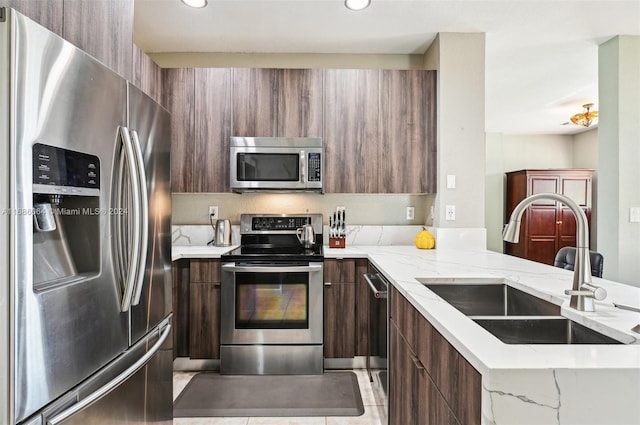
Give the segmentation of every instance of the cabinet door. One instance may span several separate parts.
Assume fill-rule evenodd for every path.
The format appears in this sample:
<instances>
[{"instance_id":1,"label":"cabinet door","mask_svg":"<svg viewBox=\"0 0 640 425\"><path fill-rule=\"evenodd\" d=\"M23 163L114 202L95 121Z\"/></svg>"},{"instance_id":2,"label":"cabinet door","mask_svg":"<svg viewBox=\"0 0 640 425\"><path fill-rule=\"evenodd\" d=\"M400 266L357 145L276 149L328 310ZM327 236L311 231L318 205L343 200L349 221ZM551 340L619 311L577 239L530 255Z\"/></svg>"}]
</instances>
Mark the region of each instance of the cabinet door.
<instances>
[{"instance_id":1,"label":"cabinet door","mask_svg":"<svg viewBox=\"0 0 640 425\"><path fill-rule=\"evenodd\" d=\"M232 70L219 68L196 68L195 73L195 128L194 165L197 173L194 177L194 192L225 192L229 190L229 142L231 134L231 86Z\"/></svg>"},{"instance_id":2,"label":"cabinet door","mask_svg":"<svg viewBox=\"0 0 640 425\"><path fill-rule=\"evenodd\" d=\"M389 380L388 411L390 425L405 425L415 423L413 419L414 414L417 410L414 405L415 377L413 374L413 368L410 348L403 338L395 322L391 320L389 329L390 347Z\"/></svg>"},{"instance_id":3,"label":"cabinet door","mask_svg":"<svg viewBox=\"0 0 640 425\"><path fill-rule=\"evenodd\" d=\"M83 50L96 58L128 80L133 80L132 70L133 52L133 2L129 0L95 1L91 0L64 0L63 37Z\"/></svg>"},{"instance_id":4,"label":"cabinet door","mask_svg":"<svg viewBox=\"0 0 640 425\"><path fill-rule=\"evenodd\" d=\"M219 359L220 341L220 260L191 260L191 266L189 340L189 357L193 359Z\"/></svg>"},{"instance_id":5,"label":"cabinet door","mask_svg":"<svg viewBox=\"0 0 640 425\"><path fill-rule=\"evenodd\" d=\"M194 192L194 182L195 164L194 154L195 150L195 71L191 68L167 68L162 70L163 84L163 104L171 114L171 176L172 192Z\"/></svg>"},{"instance_id":6,"label":"cabinet door","mask_svg":"<svg viewBox=\"0 0 640 425\"><path fill-rule=\"evenodd\" d=\"M239 68L233 70L233 88L234 92L232 104L233 123L232 136L261 137L277 136L278 90L278 69L259 69L253 68L247 69Z\"/></svg>"},{"instance_id":7,"label":"cabinet door","mask_svg":"<svg viewBox=\"0 0 640 425\"><path fill-rule=\"evenodd\" d=\"M356 316L355 310L356 294L355 271L355 260L351 259L344 260L334 259L326 259L324 267L325 282L324 297L324 355L328 358L351 358L355 356L356 346L355 328Z\"/></svg>"},{"instance_id":8,"label":"cabinet door","mask_svg":"<svg viewBox=\"0 0 640 425\"><path fill-rule=\"evenodd\" d=\"M63 36L63 20L64 0L50 0L44 1L22 0L0 0L0 7L9 7L24 15L60 36Z\"/></svg>"},{"instance_id":9,"label":"cabinet door","mask_svg":"<svg viewBox=\"0 0 640 425\"><path fill-rule=\"evenodd\" d=\"M161 105L163 101L162 96L162 70L147 54L135 45L134 44L133 71L133 83L144 92Z\"/></svg>"},{"instance_id":10,"label":"cabinet door","mask_svg":"<svg viewBox=\"0 0 640 425\"><path fill-rule=\"evenodd\" d=\"M277 126L277 137L322 137L323 91L323 78L322 71L317 69L285 69L279 70L278 81Z\"/></svg>"},{"instance_id":11,"label":"cabinet door","mask_svg":"<svg viewBox=\"0 0 640 425\"><path fill-rule=\"evenodd\" d=\"M525 233L522 239L525 244L525 257L531 260L552 265L555 254L558 250L557 245L559 224L558 207L558 203L552 200L543 199L535 202L527 209L526 216L526 228L523 229ZM530 195L542 193L559 193L560 185L560 178L556 175L551 175L543 174L541 175L530 175L528 179L529 191Z\"/></svg>"},{"instance_id":12,"label":"cabinet door","mask_svg":"<svg viewBox=\"0 0 640 425\"><path fill-rule=\"evenodd\" d=\"M330 193L379 193L378 178L378 169L381 159L379 158L378 109L379 84L380 70L360 70L334 69L325 71L324 137L325 155L325 192Z\"/></svg>"},{"instance_id":13,"label":"cabinet door","mask_svg":"<svg viewBox=\"0 0 640 425\"><path fill-rule=\"evenodd\" d=\"M585 214L590 228L591 210L591 201L592 197L591 192L591 176L588 172L587 174L569 174L561 176L560 185L560 189L561 193L576 202L582 209ZM559 205L559 239L556 251L565 246L576 246L576 219L572 212L565 205Z\"/></svg>"},{"instance_id":14,"label":"cabinet door","mask_svg":"<svg viewBox=\"0 0 640 425\"><path fill-rule=\"evenodd\" d=\"M180 260L172 262L173 289L172 293L173 299L173 335L174 359L177 357L188 357L189 353L189 300L190 265L189 260Z\"/></svg>"},{"instance_id":15,"label":"cabinet door","mask_svg":"<svg viewBox=\"0 0 640 425\"><path fill-rule=\"evenodd\" d=\"M436 87L435 72L420 70L385 70L381 72L380 91L380 131L379 191L387 193L432 193L436 192L435 179L436 156L435 152L436 140L436 114L435 93Z\"/></svg>"},{"instance_id":16,"label":"cabinet door","mask_svg":"<svg viewBox=\"0 0 640 425\"><path fill-rule=\"evenodd\" d=\"M356 269L356 301L355 312L356 318L355 320L356 356L365 356L369 354L375 356L386 354L386 341L384 351L380 351L378 348L382 341L369 341L370 336L369 331L370 311L372 302L372 295L371 290L363 275L367 273L373 272L373 268L369 265L368 259L355 259ZM384 320L387 321L385 309ZM379 302L374 304L380 305Z\"/></svg>"}]
</instances>

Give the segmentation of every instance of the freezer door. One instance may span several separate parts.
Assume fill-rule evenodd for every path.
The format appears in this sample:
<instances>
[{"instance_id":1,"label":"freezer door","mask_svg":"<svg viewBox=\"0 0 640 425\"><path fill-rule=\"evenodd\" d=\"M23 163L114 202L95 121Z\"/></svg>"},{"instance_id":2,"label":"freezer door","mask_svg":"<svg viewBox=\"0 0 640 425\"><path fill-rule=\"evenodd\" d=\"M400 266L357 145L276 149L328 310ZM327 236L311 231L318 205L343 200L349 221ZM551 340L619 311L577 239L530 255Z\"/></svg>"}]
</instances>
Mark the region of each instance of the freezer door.
<instances>
[{"instance_id":1,"label":"freezer door","mask_svg":"<svg viewBox=\"0 0 640 425\"><path fill-rule=\"evenodd\" d=\"M35 424L58 425L136 425L147 424L170 425L173 421L172 386L172 354L170 317L158 327L141 339L123 355L80 386L67 394L35 417Z\"/></svg>"},{"instance_id":2,"label":"freezer door","mask_svg":"<svg viewBox=\"0 0 640 425\"><path fill-rule=\"evenodd\" d=\"M140 164L141 198L147 200L147 208L142 208L142 228L133 230L142 232L141 261L140 278L134 290L131 311L131 343L135 342L168 315L172 309L171 236L170 150L170 117L167 111L135 86L129 83L128 87L129 113L129 130L134 146L139 147L141 158Z\"/></svg>"},{"instance_id":3,"label":"freezer door","mask_svg":"<svg viewBox=\"0 0 640 425\"><path fill-rule=\"evenodd\" d=\"M126 124L126 81L86 54L22 15L9 11L6 24L11 28L10 45L12 61L9 68L10 90L10 134L2 155L10 155L10 169L9 190L11 214L9 218L10 290L14 312L9 320L15 342L10 348L14 362L11 393L15 395L12 417L17 423L57 398L111 361L128 347L128 315L120 310L122 289L114 277L111 252L110 206L111 174L114 164L114 147L119 127ZM88 158L96 173L96 188L86 191L42 183L55 175L48 163L52 158L45 152L69 153L69 158L55 162L57 173L70 180L85 178L72 172L75 159ZM38 230L34 216L37 202L45 202L52 206L54 226ZM41 157L37 152L36 146L47 146ZM46 192L60 190L56 196Z\"/></svg>"}]
</instances>

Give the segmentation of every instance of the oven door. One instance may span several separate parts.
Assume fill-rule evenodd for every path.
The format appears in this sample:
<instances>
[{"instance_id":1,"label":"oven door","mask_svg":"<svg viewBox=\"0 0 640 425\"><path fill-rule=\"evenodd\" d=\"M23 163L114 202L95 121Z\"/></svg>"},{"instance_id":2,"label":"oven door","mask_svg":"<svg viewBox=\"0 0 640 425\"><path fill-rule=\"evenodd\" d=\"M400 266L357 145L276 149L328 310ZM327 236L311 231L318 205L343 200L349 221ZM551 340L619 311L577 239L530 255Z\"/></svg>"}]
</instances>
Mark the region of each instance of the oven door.
<instances>
[{"instance_id":1,"label":"oven door","mask_svg":"<svg viewBox=\"0 0 640 425\"><path fill-rule=\"evenodd\" d=\"M278 262L272 264L228 263L222 264L221 307L221 345L272 344L323 344L323 263L289 264Z\"/></svg>"}]
</instances>

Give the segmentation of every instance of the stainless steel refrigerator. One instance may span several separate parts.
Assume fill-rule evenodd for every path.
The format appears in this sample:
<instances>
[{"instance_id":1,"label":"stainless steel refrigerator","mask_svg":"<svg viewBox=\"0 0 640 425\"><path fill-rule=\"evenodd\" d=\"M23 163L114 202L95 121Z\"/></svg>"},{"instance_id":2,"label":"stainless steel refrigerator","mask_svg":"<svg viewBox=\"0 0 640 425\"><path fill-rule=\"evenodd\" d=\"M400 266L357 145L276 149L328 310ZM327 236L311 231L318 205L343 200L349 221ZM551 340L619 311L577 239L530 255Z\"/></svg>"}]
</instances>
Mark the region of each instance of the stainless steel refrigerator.
<instances>
[{"instance_id":1,"label":"stainless steel refrigerator","mask_svg":"<svg viewBox=\"0 0 640 425\"><path fill-rule=\"evenodd\" d=\"M117 424L172 423L171 271L170 261L170 134L168 113L146 95L93 58L17 12L0 8L0 424Z\"/></svg>"}]
</instances>

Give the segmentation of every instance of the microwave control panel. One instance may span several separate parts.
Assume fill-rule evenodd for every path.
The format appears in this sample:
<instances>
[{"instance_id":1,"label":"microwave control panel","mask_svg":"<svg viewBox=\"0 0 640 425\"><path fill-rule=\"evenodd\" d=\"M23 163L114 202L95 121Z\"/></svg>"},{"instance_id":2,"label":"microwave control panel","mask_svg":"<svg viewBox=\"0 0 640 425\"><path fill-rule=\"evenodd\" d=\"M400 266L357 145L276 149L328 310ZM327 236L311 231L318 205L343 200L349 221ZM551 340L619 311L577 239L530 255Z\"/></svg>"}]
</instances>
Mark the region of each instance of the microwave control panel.
<instances>
[{"instance_id":1,"label":"microwave control panel","mask_svg":"<svg viewBox=\"0 0 640 425\"><path fill-rule=\"evenodd\" d=\"M321 161L321 153L308 153L308 172L307 181L312 182L322 182Z\"/></svg>"}]
</instances>

